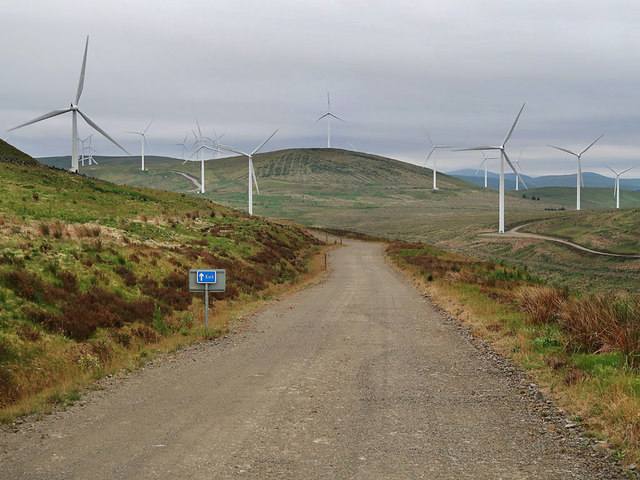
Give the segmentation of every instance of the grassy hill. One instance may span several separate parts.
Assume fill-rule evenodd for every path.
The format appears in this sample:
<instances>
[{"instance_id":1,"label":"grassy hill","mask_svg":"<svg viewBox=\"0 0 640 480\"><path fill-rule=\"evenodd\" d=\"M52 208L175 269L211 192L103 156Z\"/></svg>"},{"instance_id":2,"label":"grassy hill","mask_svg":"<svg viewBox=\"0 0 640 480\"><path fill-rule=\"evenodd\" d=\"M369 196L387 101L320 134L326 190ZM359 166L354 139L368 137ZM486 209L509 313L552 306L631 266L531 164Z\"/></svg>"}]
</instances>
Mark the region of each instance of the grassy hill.
<instances>
[{"instance_id":1,"label":"grassy hill","mask_svg":"<svg viewBox=\"0 0 640 480\"><path fill-rule=\"evenodd\" d=\"M613 210L601 212L591 212L587 211L573 212L563 216L535 223L525 227L524 231L554 236L567 239L594 249L626 254L640 254L640 208L624 210Z\"/></svg>"},{"instance_id":2,"label":"grassy hill","mask_svg":"<svg viewBox=\"0 0 640 480\"><path fill-rule=\"evenodd\" d=\"M576 187L545 187L543 188L531 188L530 190L520 192L520 194L539 197L546 203L558 207L564 207L569 210L575 209L576 201ZM583 210L606 209L610 209L615 207L615 200L612 188L588 188L581 189L581 207ZM635 191L621 190L620 199L620 204L621 208L640 208L640 192Z\"/></svg>"},{"instance_id":3,"label":"grassy hill","mask_svg":"<svg viewBox=\"0 0 640 480\"><path fill-rule=\"evenodd\" d=\"M300 223L356 231L376 236L426 242L491 260L506 261L531 269L551 282L588 290L635 288L629 271L640 271L640 263L586 256L563 246L536 241L512 240L484 237L478 234L497 230L497 192L483 189L447 175L438 175L440 191L432 192L432 170L378 156L335 149L291 149L256 155L255 163L261 194L254 197L254 210L258 215L295 220ZM82 172L119 183L156 187L183 192L194 191L194 185L174 172L179 171L199 178L199 164L190 162L184 165L177 159L150 157L147 162L149 172L139 172L139 158L97 158L101 165L85 168ZM575 190L570 188L544 188L521 192L508 192L506 204L507 226L569 214L575 202ZM247 164L245 159L229 158L209 161L206 166L207 198L242 209L246 209ZM611 208L611 190L586 188L583 195L585 209ZM623 191L622 204L626 206L640 198L640 193ZM617 233L604 231L603 235L622 239Z\"/></svg>"},{"instance_id":4,"label":"grassy hill","mask_svg":"<svg viewBox=\"0 0 640 480\"><path fill-rule=\"evenodd\" d=\"M202 337L200 297L186 291L188 268L208 266L228 269L228 292L217 295L212 323L214 332L224 327L230 313L303 276L318 242L298 227L275 224L261 218L252 218L203 198L175 193L122 186L45 167L7 145L0 144L0 182L3 191L0 200L0 419L76 398L78 387L110 371L135 365L156 350L167 350Z\"/></svg>"},{"instance_id":5,"label":"grassy hill","mask_svg":"<svg viewBox=\"0 0 640 480\"><path fill-rule=\"evenodd\" d=\"M336 149L289 149L257 155L254 160L261 194L254 197L254 211L264 216L291 219L304 224L352 230L375 235L434 241L448 240L497 228L497 198L495 192L486 191L447 175L438 175L439 191L432 192L432 170L379 156ZM148 172L139 172L139 158L97 158L101 165L84 168L83 173L117 183L153 187L182 192L194 191L193 184L175 172L184 172L199 179L199 164L164 157L147 157ZM247 167L246 160L238 157L210 160L206 165L207 198L241 209L246 209ZM524 199L514 196L508 208L508 221L513 222L548 215L543 202ZM46 158L47 163L61 160Z\"/></svg>"}]
</instances>

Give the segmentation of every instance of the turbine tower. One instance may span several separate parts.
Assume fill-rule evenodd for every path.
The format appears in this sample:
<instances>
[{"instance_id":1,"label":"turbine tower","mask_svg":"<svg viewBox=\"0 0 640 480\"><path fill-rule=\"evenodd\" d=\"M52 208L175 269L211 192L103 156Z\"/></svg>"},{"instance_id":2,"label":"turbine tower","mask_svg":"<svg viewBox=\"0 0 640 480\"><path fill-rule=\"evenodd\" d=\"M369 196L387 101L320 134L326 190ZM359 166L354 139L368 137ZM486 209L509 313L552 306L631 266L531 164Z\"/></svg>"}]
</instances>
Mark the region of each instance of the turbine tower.
<instances>
[{"instance_id":1,"label":"turbine tower","mask_svg":"<svg viewBox=\"0 0 640 480\"><path fill-rule=\"evenodd\" d=\"M616 172L615 170L610 167L606 167L615 175L614 188L614 194L616 201L616 209L620 209L620 177L624 174L633 169L634 167L628 168L620 172Z\"/></svg>"},{"instance_id":2,"label":"turbine tower","mask_svg":"<svg viewBox=\"0 0 640 480\"><path fill-rule=\"evenodd\" d=\"M263 142L250 153L247 153L231 147L219 144L218 149L228 152L238 154L244 156L248 159L248 211L249 215L253 215L253 182L255 182L257 195L259 195L259 188L253 164L253 156L261 149L280 131L277 129Z\"/></svg>"},{"instance_id":3,"label":"turbine tower","mask_svg":"<svg viewBox=\"0 0 640 480\"><path fill-rule=\"evenodd\" d=\"M481 146L462 149L458 149L457 151L470 151L479 150L481 151L496 150L500 151L500 166L499 189L499 224L498 233L504 233L504 218L505 208L504 204L505 186L505 160L516 176L520 176L514 165L511 161L506 151L506 145L510 139L514 131L526 104L523 104L512 125L501 145L495 146ZM526 188L526 184L522 178L520 180Z\"/></svg>"},{"instance_id":4,"label":"turbine tower","mask_svg":"<svg viewBox=\"0 0 640 480\"><path fill-rule=\"evenodd\" d=\"M146 134L148 130L153 122L153 120L149 122L149 123L145 129L141 131L128 131L127 133L136 135L140 136L141 144L141 171L145 172L145 152L146 138Z\"/></svg>"},{"instance_id":5,"label":"turbine tower","mask_svg":"<svg viewBox=\"0 0 640 480\"><path fill-rule=\"evenodd\" d=\"M201 178L200 183L200 193L203 194L205 193L205 160L201 153L204 150L217 151L217 149L205 144L201 144L203 145L198 146L192 155L197 155L198 159L200 163L200 174ZM186 163L186 161L182 163Z\"/></svg>"},{"instance_id":6,"label":"turbine tower","mask_svg":"<svg viewBox=\"0 0 640 480\"><path fill-rule=\"evenodd\" d=\"M520 160L522 157L522 151L521 149L519 156L515 161L515 164L518 170L522 171ZM519 180L520 178L517 174L515 177L515 191L519 191Z\"/></svg>"},{"instance_id":7,"label":"turbine tower","mask_svg":"<svg viewBox=\"0 0 640 480\"><path fill-rule=\"evenodd\" d=\"M332 113L331 106L330 92L327 92L327 112L325 113L317 119L316 123L321 120L325 118L327 119L327 148L331 148L331 119L333 118L341 121L345 121L339 117Z\"/></svg>"},{"instance_id":8,"label":"turbine tower","mask_svg":"<svg viewBox=\"0 0 640 480\"><path fill-rule=\"evenodd\" d=\"M481 150L482 157L483 155L483 160L480 164L478 169L476 171L476 176L480 170L484 167L484 189L488 189L488 161L491 160L495 160L499 158L497 157L486 157L486 155L483 150L482 152Z\"/></svg>"},{"instance_id":9,"label":"turbine tower","mask_svg":"<svg viewBox=\"0 0 640 480\"><path fill-rule=\"evenodd\" d=\"M44 120L70 112L72 113L72 131L71 138L72 142L71 165L70 171L77 172L79 168L78 161L78 123L77 115L79 115L84 119L86 123L110 141L128 155L129 153L85 114L80 110L78 105L83 91L85 76L89 37L88 35L86 39L82 65L75 100L71 102L69 108L52 111L41 116L12 128L9 131L15 130Z\"/></svg>"},{"instance_id":10,"label":"turbine tower","mask_svg":"<svg viewBox=\"0 0 640 480\"><path fill-rule=\"evenodd\" d=\"M442 145L434 144L429 134L427 133L428 140L432 147L429 153L426 158L426 162L428 162L435 152L440 149L450 149L455 147L448 145ZM433 174L433 185L432 189L435 191L438 190L437 185L437 164L436 157L434 157L432 170Z\"/></svg>"},{"instance_id":11,"label":"turbine tower","mask_svg":"<svg viewBox=\"0 0 640 480\"><path fill-rule=\"evenodd\" d=\"M584 187L584 183L582 173L581 159L583 154L587 152L590 148L604 136L604 133L597 138L590 144L579 153L574 152L565 148L553 145L549 145L550 147L564 152L576 157L577 161L576 186L576 210L581 210L581 187Z\"/></svg>"}]
</instances>

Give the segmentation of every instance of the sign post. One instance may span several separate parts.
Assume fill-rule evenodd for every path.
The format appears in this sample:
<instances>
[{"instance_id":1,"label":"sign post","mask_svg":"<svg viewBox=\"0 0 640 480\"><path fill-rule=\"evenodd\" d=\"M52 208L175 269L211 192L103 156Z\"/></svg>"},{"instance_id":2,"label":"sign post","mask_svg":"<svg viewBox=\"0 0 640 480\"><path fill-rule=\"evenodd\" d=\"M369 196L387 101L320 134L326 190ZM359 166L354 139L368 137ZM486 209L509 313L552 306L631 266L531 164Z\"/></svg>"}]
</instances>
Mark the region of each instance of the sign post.
<instances>
[{"instance_id":1,"label":"sign post","mask_svg":"<svg viewBox=\"0 0 640 480\"><path fill-rule=\"evenodd\" d=\"M189 272L189 290L192 292L204 292L204 326L206 332L208 329L209 292L224 292L226 288L226 271L223 269L191 269Z\"/></svg>"}]
</instances>

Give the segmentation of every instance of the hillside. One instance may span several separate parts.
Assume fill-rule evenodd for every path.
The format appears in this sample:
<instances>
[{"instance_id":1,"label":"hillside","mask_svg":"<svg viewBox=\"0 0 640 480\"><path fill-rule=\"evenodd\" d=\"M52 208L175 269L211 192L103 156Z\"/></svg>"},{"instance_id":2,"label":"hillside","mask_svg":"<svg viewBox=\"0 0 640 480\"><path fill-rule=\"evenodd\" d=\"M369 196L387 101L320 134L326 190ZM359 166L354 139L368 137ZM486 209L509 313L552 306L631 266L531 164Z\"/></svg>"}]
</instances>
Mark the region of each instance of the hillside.
<instances>
[{"instance_id":1,"label":"hillside","mask_svg":"<svg viewBox=\"0 0 640 480\"><path fill-rule=\"evenodd\" d=\"M523 231L554 236L570 240L593 249L626 254L640 254L640 208L624 210L613 210L602 212L590 212L586 211L572 212L567 215L535 223L524 227Z\"/></svg>"},{"instance_id":2,"label":"hillside","mask_svg":"<svg viewBox=\"0 0 640 480\"><path fill-rule=\"evenodd\" d=\"M0 419L10 419L14 414L39 409L75 398L77 388L98 377L122 367L132 368L156 350L174 349L181 344L203 338L200 297L187 292L187 269L205 266L228 269L228 288L224 294L218 294L212 321L212 333L224 329L230 313L273 292L280 285L293 282L307 272L310 255L316 250L317 241L297 227L275 224L260 218L252 218L202 198L180 194L117 185L42 166L26 159L18 163L4 163L0 171L3 193L0 199L0 404Z\"/></svg>"},{"instance_id":3,"label":"hillside","mask_svg":"<svg viewBox=\"0 0 640 480\"><path fill-rule=\"evenodd\" d=\"M497 230L497 191L483 189L446 175L438 175L440 191L432 192L431 170L378 156L333 149L292 149L256 155L255 164L261 195L254 195L254 210L258 215L290 219L300 223L356 231L376 236L414 241L424 241L452 250L468 253L490 260L500 259L528 268L558 285L568 285L585 290L634 288L635 280L628 273L640 269L640 262L623 262L602 258L585 257L565 247L537 241L517 241L479 236L483 233ZM148 161L149 172L139 172L139 158L98 159L101 165L83 169L83 173L98 176L115 182L162 188L183 192L194 192L194 186L186 179L174 172L183 172L199 178L199 164L172 159L151 157ZM508 193L506 201L506 227L568 214L575 203L575 190L570 188L545 188ZM207 198L246 210L247 162L242 158L229 158L209 161L206 166ZM611 208L613 199L610 190L587 188L583 195L584 209ZM640 193L623 191L622 206L628 206Z\"/></svg>"},{"instance_id":4,"label":"hillside","mask_svg":"<svg viewBox=\"0 0 640 480\"><path fill-rule=\"evenodd\" d=\"M9 163L19 164L24 165L36 165L37 161L25 153L4 141L0 139L0 162Z\"/></svg>"},{"instance_id":5,"label":"hillside","mask_svg":"<svg viewBox=\"0 0 640 480\"><path fill-rule=\"evenodd\" d=\"M432 241L459 238L462 233L473 234L477 231L494 228L497 222L497 198L495 192L481 190L456 178L438 174L439 191L432 192L432 170L396 160L374 155L335 149L290 149L256 155L254 161L261 194L254 197L254 209L259 215L290 219L306 224L353 230L376 235L414 239L429 237ZM118 183L154 187L183 192L193 192L193 184L175 172L183 172L199 179L199 164L162 157L147 157L148 172L139 172L139 158L97 158L101 165L84 168L83 173ZM241 209L246 209L247 161L236 157L208 161L206 165L207 198ZM515 197L508 211L508 221L518 221L546 214L543 203Z\"/></svg>"}]
</instances>

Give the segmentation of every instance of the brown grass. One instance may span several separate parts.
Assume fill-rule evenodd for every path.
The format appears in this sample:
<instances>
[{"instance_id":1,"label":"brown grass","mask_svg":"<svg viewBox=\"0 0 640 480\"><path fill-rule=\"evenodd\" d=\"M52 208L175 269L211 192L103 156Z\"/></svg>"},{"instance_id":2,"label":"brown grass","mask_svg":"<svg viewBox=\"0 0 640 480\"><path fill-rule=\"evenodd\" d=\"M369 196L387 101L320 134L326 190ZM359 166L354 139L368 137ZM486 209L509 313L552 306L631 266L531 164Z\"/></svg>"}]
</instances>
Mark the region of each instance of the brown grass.
<instances>
[{"instance_id":1,"label":"brown grass","mask_svg":"<svg viewBox=\"0 0 640 480\"><path fill-rule=\"evenodd\" d=\"M534 286L530 287L524 287L517 292L517 298L522 309L531 323L538 325L557 321L560 309L567 298L567 292L559 290L555 288L542 286Z\"/></svg>"}]
</instances>

